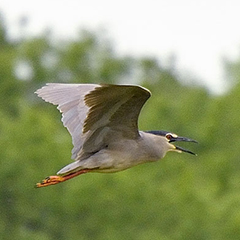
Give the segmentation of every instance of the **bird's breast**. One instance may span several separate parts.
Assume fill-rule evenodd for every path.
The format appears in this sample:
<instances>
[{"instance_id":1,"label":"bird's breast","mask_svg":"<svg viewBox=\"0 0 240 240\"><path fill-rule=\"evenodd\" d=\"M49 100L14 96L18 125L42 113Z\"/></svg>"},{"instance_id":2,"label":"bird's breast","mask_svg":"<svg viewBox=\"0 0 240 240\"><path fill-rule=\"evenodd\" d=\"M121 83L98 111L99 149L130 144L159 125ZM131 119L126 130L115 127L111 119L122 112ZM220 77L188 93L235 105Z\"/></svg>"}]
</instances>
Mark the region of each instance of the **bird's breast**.
<instances>
[{"instance_id":1,"label":"bird's breast","mask_svg":"<svg viewBox=\"0 0 240 240\"><path fill-rule=\"evenodd\" d=\"M140 140L141 141L130 140L126 140L123 142L119 142L115 144L109 145L109 147L105 149L100 151L98 155L99 159L103 159L101 161L101 167L102 171L107 172L115 172L123 170L143 163L156 161L160 159L161 158L161 154L157 151L150 146L145 144Z\"/></svg>"}]
</instances>

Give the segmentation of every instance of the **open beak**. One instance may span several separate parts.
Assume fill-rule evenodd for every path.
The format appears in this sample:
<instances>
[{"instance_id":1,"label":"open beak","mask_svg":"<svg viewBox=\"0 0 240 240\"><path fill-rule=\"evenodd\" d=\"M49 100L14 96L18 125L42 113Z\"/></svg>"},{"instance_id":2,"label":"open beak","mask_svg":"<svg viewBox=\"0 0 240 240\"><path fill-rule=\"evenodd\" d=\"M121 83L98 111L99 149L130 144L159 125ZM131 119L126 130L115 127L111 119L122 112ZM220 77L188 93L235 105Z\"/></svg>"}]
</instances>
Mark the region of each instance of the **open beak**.
<instances>
[{"instance_id":1,"label":"open beak","mask_svg":"<svg viewBox=\"0 0 240 240\"><path fill-rule=\"evenodd\" d=\"M184 137L180 137L179 136L175 137L172 137L170 141L169 142L169 143L178 141L189 142L198 143L197 141L189 138ZM184 152L189 153L196 156L198 154L196 154L191 151L178 146L172 145L174 146L176 151L180 152Z\"/></svg>"}]
</instances>

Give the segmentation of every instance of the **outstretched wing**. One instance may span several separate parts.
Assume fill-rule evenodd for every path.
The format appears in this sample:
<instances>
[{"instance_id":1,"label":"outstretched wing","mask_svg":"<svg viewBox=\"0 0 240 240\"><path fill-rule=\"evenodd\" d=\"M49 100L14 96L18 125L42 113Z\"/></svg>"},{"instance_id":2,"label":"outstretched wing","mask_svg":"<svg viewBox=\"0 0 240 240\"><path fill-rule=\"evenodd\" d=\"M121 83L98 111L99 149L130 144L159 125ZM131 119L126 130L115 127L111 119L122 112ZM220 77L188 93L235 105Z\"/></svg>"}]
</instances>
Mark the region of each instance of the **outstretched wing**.
<instances>
[{"instance_id":1,"label":"outstretched wing","mask_svg":"<svg viewBox=\"0 0 240 240\"><path fill-rule=\"evenodd\" d=\"M59 105L57 107L62 114L62 120L63 124L68 130L72 137L72 142L74 147L72 150L72 159L76 159L77 155L82 147L85 137L82 131L85 118L89 109L85 104L84 99L85 95L100 85L94 84L66 84L52 83L48 83L47 85L36 91L37 95L47 102L49 102L55 105Z\"/></svg>"},{"instance_id":2,"label":"outstretched wing","mask_svg":"<svg viewBox=\"0 0 240 240\"><path fill-rule=\"evenodd\" d=\"M146 101L150 96L150 92L142 87L129 85L108 85L86 84L48 84L35 92L46 101L58 105L58 109L62 112L62 120L64 125L71 134L74 147L72 151L72 159L81 159L81 156L98 151L110 143L110 142L117 141L122 138L136 139L139 135L138 128L138 117L142 107Z\"/></svg>"},{"instance_id":3,"label":"outstretched wing","mask_svg":"<svg viewBox=\"0 0 240 240\"><path fill-rule=\"evenodd\" d=\"M87 136L83 145L83 150L86 152L93 152L98 150L112 142L117 141L122 138L135 139L139 136L138 127L138 117L142 107L151 94L148 90L138 86L126 85L102 85L85 96L85 103L90 108L84 124L83 133L87 133Z\"/></svg>"}]
</instances>

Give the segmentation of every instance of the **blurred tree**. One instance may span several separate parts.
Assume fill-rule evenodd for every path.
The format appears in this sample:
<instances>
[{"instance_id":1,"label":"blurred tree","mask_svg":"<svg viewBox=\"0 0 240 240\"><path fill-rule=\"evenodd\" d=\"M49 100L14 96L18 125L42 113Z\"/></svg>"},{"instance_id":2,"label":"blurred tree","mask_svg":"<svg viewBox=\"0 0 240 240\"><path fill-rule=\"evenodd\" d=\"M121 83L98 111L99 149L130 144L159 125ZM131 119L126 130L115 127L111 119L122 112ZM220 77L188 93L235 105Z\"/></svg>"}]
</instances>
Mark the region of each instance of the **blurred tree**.
<instances>
[{"instance_id":1,"label":"blurred tree","mask_svg":"<svg viewBox=\"0 0 240 240\"><path fill-rule=\"evenodd\" d=\"M4 113L9 115L13 117L17 115L18 113L18 107L16 103L17 103L19 99L22 95L21 88L22 85L21 82L17 82L15 77L13 73L14 63L15 59L17 55L16 46L15 44L8 41L6 32L6 28L5 24L2 19L1 14L0 17L0 80L1 78L0 85L0 98L1 108Z\"/></svg>"}]
</instances>

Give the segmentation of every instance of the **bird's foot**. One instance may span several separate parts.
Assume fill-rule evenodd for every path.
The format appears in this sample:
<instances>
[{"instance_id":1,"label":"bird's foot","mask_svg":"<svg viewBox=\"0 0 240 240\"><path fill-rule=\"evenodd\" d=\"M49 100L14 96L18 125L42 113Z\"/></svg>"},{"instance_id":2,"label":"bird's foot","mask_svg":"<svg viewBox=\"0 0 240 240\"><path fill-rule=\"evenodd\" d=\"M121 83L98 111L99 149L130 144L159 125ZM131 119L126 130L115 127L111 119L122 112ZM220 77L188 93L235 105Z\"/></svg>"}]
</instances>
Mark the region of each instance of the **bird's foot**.
<instances>
[{"instance_id":1,"label":"bird's foot","mask_svg":"<svg viewBox=\"0 0 240 240\"><path fill-rule=\"evenodd\" d=\"M38 183L34 186L37 188L44 187L57 184L63 182L72 178L81 174L83 174L89 172L89 170L85 169L81 169L83 170L80 170L76 172L71 173L67 175L62 176L58 175L52 176L47 177L39 183Z\"/></svg>"}]
</instances>

